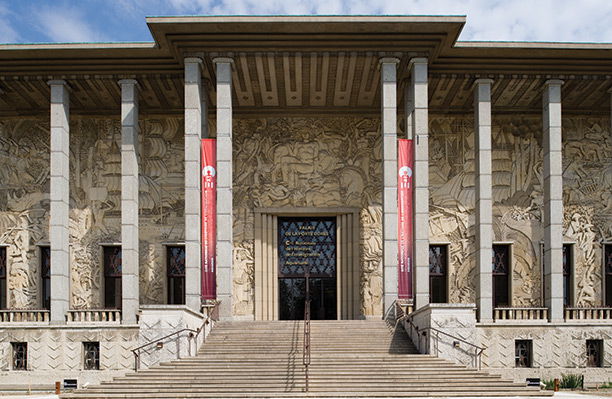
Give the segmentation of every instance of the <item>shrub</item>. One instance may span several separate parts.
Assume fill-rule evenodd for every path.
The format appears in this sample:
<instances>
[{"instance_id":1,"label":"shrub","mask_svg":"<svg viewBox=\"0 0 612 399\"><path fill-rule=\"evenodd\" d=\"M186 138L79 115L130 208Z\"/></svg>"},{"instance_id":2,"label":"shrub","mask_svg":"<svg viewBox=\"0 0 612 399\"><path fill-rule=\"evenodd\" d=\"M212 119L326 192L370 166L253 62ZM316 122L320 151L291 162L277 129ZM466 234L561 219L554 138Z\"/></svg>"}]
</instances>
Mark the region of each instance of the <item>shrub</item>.
<instances>
[{"instance_id":1,"label":"shrub","mask_svg":"<svg viewBox=\"0 0 612 399\"><path fill-rule=\"evenodd\" d=\"M549 390L553 390L554 388L554 379L545 379L541 381L545 384L545 388L543 389Z\"/></svg>"},{"instance_id":2,"label":"shrub","mask_svg":"<svg viewBox=\"0 0 612 399\"><path fill-rule=\"evenodd\" d=\"M583 377L582 375L574 374L562 374L562 375L559 386L564 389L577 389L582 387L583 383Z\"/></svg>"}]
</instances>

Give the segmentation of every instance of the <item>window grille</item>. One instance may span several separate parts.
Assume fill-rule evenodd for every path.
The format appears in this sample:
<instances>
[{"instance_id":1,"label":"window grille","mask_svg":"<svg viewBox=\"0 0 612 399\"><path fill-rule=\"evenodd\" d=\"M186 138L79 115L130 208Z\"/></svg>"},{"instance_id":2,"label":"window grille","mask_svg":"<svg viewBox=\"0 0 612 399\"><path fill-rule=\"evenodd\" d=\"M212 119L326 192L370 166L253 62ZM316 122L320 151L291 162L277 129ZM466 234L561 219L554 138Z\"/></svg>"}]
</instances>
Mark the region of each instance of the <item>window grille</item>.
<instances>
[{"instance_id":1,"label":"window grille","mask_svg":"<svg viewBox=\"0 0 612 399\"><path fill-rule=\"evenodd\" d=\"M12 370L27 370L27 343L23 342L11 342L12 350Z\"/></svg>"},{"instance_id":2,"label":"window grille","mask_svg":"<svg viewBox=\"0 0 612 399\"><path fill-rule=\"evenodd\" d=\"M601 367L603 366L602 362L603 358L603 340L598 339L594 340L586 340L587 363L587 367Z\"/></svg>"},{"instance_id":3,"label":"window grille","mask_svg":"<svg viewBox=\"0 0 612 399\"><path fill-rule=\"evenodd\" d=\"M447 245L431 245L429 248L429 267L430 289L430 303L447 303Z\"/></svg>"},{"instance_id":4,"label":"window grille","mask_svg":"<svg viewBox=\"0 0 612 399\"><path fill-rule=\"evenodd\" d=\"M122 267L122 254L120 246L103 246L104 272L104 280L105 284L104 289L105 295L104 299L105 307L108 309L121 309L122 303L122 283L121 279Z\"/></svg>"},{"instance_id":5,"label":"window grille","mask_svg":"<svg viewBox=\"0 0 612 399\"><path fill-rule=\"evenodd\" d=\"M185 246L167 246L167 270L168 292L168 304L185 304Z\"/></svg>"},{"instance_id":6,"label":"window grille","mask_svg":"<svg viewBox=\"0 0 612 399\"><path fill-rule=\"evenodd\" d=\"M563 244L563 286L564 302L564 306L571 306L572 288L571 279L572 275L573 263L573 249L571 244Z\"/></svg>"},{"instance_id":7,"label":"window grille","mask_svg":"<svg viewBox=\"0 0 612 399\"><path fill-rule=\"evenodd\" d=\"M50 284L51 266L50 262L51 258L51 251L49 246L41 246L40 249L41 260L40 258L41 283L42 293L41 291L42 301L42 305L43 309L50 309Z\"/></svg>"},{"instance_id":8,"label":"window grille","mask_svg":"<svg viewBox=\"0 0 612 399\"><path fill-rule=\"evenodd\" d=\"M604 257L605 291L605 306L612 307L612 244L604 244Z\"/></svg>"},{"instance_id":9,"label":"window grille","mask_svg":"<svg viewBox=\"0 0 612 399\"><path fill-rule=\"evenodd\" d=\"M515 366L521 368L528 368L532 367L532 340L515 340Z\"/></svg>"},{"instance_id":10,"label":"window grille","mask_svg":"<svg viewBox=\"0 0 612 399\"><path fill-rule=\"evenodd\" d=\"M495 307L510 306L510 298L509 294L510 290L509 284L510 280L509 276L510 266L510 245L499 245L493 245L492 271L493 277L493 306Z\"/></svg>"},{"instance_id":11,"label":"window grille","mask_svg":"<svg viewBox=\"0 0 612 399\"><path fill-rule=\"evenodd\" d=\"M99 342L83 342L84 356L84 370L100 370L100 351Z\"/></svg>"},{"instance_id":12,"label":"window grille","mask_svg":"<svg viewBox=\"0 0 612 399\"><path fill-rule=\"evenodd\" d=\"M7 247L0 247L0 309L6 309L7 307Z\"/></svg>"}]
</instances>

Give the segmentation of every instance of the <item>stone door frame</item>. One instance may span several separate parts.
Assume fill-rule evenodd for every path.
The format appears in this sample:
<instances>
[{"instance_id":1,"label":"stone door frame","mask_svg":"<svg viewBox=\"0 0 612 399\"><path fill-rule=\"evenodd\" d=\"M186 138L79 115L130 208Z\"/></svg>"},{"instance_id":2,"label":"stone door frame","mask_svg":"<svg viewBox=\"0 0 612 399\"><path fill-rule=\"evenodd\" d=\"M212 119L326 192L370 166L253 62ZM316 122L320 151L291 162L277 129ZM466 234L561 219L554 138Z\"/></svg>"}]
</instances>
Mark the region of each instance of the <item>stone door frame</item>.
<instances>
[{"instance_id":1,"label":"stone door frame","mask_svg":"<svg viewBox=\"0 0 612 399\"><path fill-rule=\"evenodd\" d=\"M278 217L304 217L308 216L317 217L336 217L337 239L337 263L336 267L337 295L337 319L358 319L361 313L360 280L360 208L340 207L280 207L278 208L258 208L254 209L255 247L254 281L255 285L255 320L279 320L278 279Z\"/></svg>"}]
</instances>

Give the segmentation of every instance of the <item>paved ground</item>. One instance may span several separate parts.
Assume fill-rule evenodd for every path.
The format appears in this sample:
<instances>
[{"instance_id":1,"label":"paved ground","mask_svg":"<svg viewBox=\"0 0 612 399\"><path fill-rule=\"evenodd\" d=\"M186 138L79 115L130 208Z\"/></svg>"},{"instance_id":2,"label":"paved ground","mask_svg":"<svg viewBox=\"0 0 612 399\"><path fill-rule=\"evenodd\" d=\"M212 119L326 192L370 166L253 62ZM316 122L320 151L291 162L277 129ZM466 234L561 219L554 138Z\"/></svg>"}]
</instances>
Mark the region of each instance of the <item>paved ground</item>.
<instances>
[{"instance_id":1,"label":"paved ground","mask_svg":"<svg viewBox=\"0 0 612 399\"><path fill-rule=\"evenodd\" d=\"M600 392L594 391L590 392L579 393L575 392L558 392L552 397L560 399L610 399L612 396L612 391ZM34 394L32 395L8 395L0 396L0 398L13 399L59 399L58 395L48 394L46 395ZM493 398L483 397L473 397L475 398L466 397L456 398L448 397L446 398L435 398L438 399L501 399L497 397ZM549 399L550 395L546 397L540 397L543 399ZM506 397L505 399L518 398L516 397ZM540 399L537 397L533 397L530 399ZM401 398L404 399L411 399L409 398ZM423 399L422 397L417 399ZM326 398L330 399L334 398ZM345 399L349 398L341 398ZM386 398L390 399L394 398Z\"/></svg>"}]
</instances>

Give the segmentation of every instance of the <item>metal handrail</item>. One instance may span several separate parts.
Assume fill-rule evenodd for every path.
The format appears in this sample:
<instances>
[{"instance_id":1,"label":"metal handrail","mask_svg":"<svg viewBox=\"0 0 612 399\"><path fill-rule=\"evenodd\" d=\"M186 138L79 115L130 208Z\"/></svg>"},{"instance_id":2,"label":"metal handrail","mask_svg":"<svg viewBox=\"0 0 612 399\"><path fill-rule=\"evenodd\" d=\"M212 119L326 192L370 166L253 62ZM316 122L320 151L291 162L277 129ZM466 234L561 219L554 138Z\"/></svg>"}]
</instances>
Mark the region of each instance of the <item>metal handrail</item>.
<instances>
[{"instance_id":1,"label":"metal handrail","mask_svg":"<svg viewBox=\"0 0 612 399\"><path fill-rule=\"evenodd\" d=\"M304 321L303 354L303 362L305 373L305 391L308 392L309 390L309 369L311 353L310 352L311 348L310 339L310 299L305 301Z\"/></svg>"},{"instance_id":2,"label":"metal handrail","mask_svg":"<svg viewBox=\"0 0 612 399\"><path fill-rule=\"evenodd\" d=\"M426 327L419 329L419 327L414 324L411 317L404 312L400 304L396 300L396 326L401 320L406 320L411 329L415 331L417 338L416 346L420 352L421 349L419 332L429 340L431 334L428 332L432 331L450 337L455 341L464 343L474 348L474 356L478 369L481 370L482 358L482 354L487 347L482 347L472 343L460 337L455 336L446 332L433 327ZM426 347L427 353L429 353L429 346Z\"/></svg>"},{"instance_id":3,"label":"metal handrail","mask_svg":"<svg viewBox=\"0 0 612 399\"><path fill-rule=\"evenodd\" d=\"M461 342L474 348L474 352L475 366L477 366L478 370L481 370L482 362L482 354L486 348L477 345L462 338L448 333L444 331L438 329L434 327L426 327L420 328L413 323L411 318L405 316L401 317L406 319L411 328L416 332L417 338L417 347L420 352L420 337L419 332L421 332L421 335L426 337L428 343L431 338L431 331L441 334L453 339L456 342ZM439 351L436 344L437 355L439 355ZM429 353L429 345L427 345L427 353Z\"/></svg>"},{"instance_id":4,"label":"metal handrail","mask_svg":"<svg viewBox=\"0 0 612 399\"><path fill-rule=\"evenodd\" d=\"M200 327L196 330L189 328L185 328L178 330L163 337L153 340L149 341L142 345L131 350L134 356L134 370L138 371L140 364L140 351L144 348L165 340L173 336L177 336L184 332L190 332L187 336L189 338L195 338L196 348L197 352L197 341L200 334L210 322L210 320L216 321L217 317L218 302L216 302L209 313L204 319ZM191 353L191 344L189 340L189 353ZM204 344L205 335L203 342ZM180 356L180 353L177 355Z\"/></svg>"}]
</instances>

